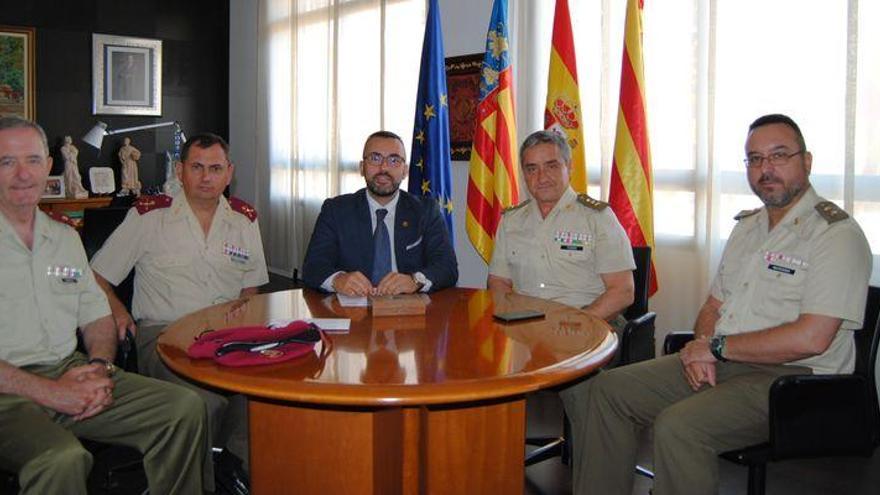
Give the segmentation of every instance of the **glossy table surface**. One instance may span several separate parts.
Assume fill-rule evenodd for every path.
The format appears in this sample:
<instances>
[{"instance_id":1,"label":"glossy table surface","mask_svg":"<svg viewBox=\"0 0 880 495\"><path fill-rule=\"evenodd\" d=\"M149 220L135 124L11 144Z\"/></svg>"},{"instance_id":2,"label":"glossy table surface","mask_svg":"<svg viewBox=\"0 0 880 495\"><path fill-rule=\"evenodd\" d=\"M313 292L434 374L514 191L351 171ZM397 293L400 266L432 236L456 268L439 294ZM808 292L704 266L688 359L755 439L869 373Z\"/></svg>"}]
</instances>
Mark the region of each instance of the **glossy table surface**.
<instances>
[{"instance_id":1,"label":"glossy table surface","mask_svg":"<svg viewBox=\"0 0 880 495\"><path fill-rule=\"evenodd\" d=\"M172 324L159 339L158 352L173 370L197 381L257 398L330 405L383 407L453 403L513 396L573 380L596 369L611 358L617 347L616 337L605 322L569 306L525 296L470 289L448 289L423 296L428 302L426 315L372 317L369 308L344 308L334 295L305 290L293 290L260 295L214 306L189 315ZM350 332L329 335L329 344L318 344L312 354L284 363L242 368L222 367L209 360L193 360L186 356L186 348L205 330L266 323L274 319L351 318ZM533 309L546 313L542 319L506 324L493 319L493 312Z\"/></svg>"}]
</instances>

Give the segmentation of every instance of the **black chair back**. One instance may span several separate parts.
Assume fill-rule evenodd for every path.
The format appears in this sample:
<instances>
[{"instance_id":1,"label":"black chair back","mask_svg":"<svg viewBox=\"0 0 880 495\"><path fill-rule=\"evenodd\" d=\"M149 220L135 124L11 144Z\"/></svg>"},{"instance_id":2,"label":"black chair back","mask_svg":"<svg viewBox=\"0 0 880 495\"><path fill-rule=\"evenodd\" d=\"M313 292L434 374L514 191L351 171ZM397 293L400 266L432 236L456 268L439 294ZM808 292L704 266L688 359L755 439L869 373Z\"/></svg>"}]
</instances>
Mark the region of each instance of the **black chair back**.
<instances>
[{"instance_id":1,"label":"black chair back","mask_svg":"<svg viewBox=\"0 0 880 495\"><path fill-rule=\"evenodd\" d=\"M627 320L632 320L648 312L648 292L650 284L651 270L651 248L647 246L632 247L636 268L633 272L634 284L635 291L633 304L624 311L624 315Z\"/></svg>"},{"instance_id":2,"label":"black chair back","mask_svg":"<svg viewBox=\"0 0 880 495\"><path fill-rule=\"evenodd\" d=\"M92 258L97 251L101 248L106 240L124 219L130 208L124 207L107 207L101 208L85 209L83 213L83 226L81 237L88 259ZM133 293L133 287L134 269L126 279L116 287L116 294L130 312Z\"/></svg>"},{"instance_id":3,"label":"black chair back","mask_svg":"<svg viewBox=\"0 0 880 495\"><path fill-rule=\"evenodd\" d=\"M878 313L880 313L880 287L869 286L865 310L862 330L854 332L854 336L856 347L856 360L855 373L870 379L874 378L874 368L877 356L877 347L875 335L878 321Z\"/></svg>"},{"instance_id":4,"label":"black chair back","mask_svg":"<svg viewBox=\"0 0 880 495\"><path fill-rule=\"evenodd\" d=\"M880 313L880 287L869 286L862 330L854 332L856 351L856 364L854 373L863 376L869 385L868 389L871 396L869 400L872 404L870 421L872 426L872 445L880 445L880 403L878 403L875 369L878 357L878 347L880 347L880 321L878 321L878 313Z\"/></svg>"}]
</instances>

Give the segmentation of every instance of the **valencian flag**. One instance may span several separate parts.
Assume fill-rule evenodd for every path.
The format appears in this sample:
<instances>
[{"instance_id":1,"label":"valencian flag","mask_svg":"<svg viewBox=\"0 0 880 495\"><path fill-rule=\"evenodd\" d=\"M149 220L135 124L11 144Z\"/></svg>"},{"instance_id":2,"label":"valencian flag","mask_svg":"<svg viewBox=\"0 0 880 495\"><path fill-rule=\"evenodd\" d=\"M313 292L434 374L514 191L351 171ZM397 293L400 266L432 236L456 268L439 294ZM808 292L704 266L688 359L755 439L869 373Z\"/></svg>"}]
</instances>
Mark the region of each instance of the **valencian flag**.
<instances>
[{"instance_id":1,"label":"valencian flag","mask_svg":"<svg viewBox=\"0 0 880 495\"><path fill-rule=\"evenodd\" d=\"M625 36L621 74L620 97L609 199L610 204L618 219L627 233L633 246L649 246L654 250L653 205L653 192L652 169L644 93L644 74L643 65L641 16L644 0L628 0L625 27ZM658 287L655 267L652 260L649 296L654 294Z\"/></svg>"},{"instance_id":2,"label":"valencian flag","mask_svg":"<svg viewBox=\"0 0 880 495\"><path fill-rule=\"evenodd\" d=\"M507 0L495 0L487 35L486 51L481 70L480 87L480 100L477 107L475 129L471 154L467 195L466 229L470 240L476 250L487 263L491 261L495 233L503 209L518 203L518 178L512 66L509 59L508 42Z\"/></svg>"},{"instance_id":3,"label":"valencian flag","mask_svg":"<svg viewBox=\"0 0 880 495\"><path fill-rule=\"evenodd\" d=\"M583 133L575 52L568 4L568 0L556 0L550 60L547 96L544 121L545 129L552 130L566 137L572 151L572 170L570 183L575 192L587 193L587 175Z\"/></svg>"},{"instance_id":4,"label":"valencian flag","mask_svg":"<svg viewBox=\"0 0 880 495\"><path fill-rule=\"evenodd\" d=\"M419 82L417 97L408 191L414 195L429 196L437 200L449 231L450 240L453 236L453 211L451 174L449 117L442 33L437 0L430 0L423 44Z\"/></svg>"}]
</instances>

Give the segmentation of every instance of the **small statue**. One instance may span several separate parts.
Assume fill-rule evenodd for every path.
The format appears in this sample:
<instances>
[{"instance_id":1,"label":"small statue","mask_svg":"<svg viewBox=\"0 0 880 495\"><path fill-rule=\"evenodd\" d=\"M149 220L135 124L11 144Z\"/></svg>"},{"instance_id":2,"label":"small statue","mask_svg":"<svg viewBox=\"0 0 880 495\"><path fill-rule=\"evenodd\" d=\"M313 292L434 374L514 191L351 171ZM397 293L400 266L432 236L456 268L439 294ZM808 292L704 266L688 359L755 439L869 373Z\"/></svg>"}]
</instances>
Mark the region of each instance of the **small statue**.
<instances>
[{"instance_id":1,"label":"small statue","mask_svg":"<svg viewBox=\"0 0 880 495\"><path fill-rule=\"evenodd\" d=\"M138 196L142 187L138 177L138 166L137 162L141 157L140 151L132 145L130 138L126 137L124 140L124 145L119 149L118 156L122 166L122 177L120 195L132 194Z\"/></svg>"},{"instance_id":2,"label":"small statue","mask_svg":"<svg viewBox=\"0 0 880 495\"><path fill-rule=\"evenodd\" d=\"M64 164L64 171L63 175L66 188L66 197L78 199L88 198L88 193L82 185L82 179L78 167L78 150L72 143L72 138L65 135L64 142L60 149Z\"/></svg>"}]
</instances>

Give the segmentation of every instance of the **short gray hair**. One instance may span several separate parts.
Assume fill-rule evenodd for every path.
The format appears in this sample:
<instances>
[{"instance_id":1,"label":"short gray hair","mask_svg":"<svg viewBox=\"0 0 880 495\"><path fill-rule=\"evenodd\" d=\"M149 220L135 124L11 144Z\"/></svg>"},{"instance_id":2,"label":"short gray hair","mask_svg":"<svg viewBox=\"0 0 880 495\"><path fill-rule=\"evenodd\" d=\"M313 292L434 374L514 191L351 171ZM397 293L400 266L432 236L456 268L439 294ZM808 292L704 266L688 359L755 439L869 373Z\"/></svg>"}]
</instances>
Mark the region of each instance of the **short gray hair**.
<instances>
[{"instance_id":1,"label":"short gray hair","mask_svg":"<svg viewBox=\"0 0 880 495\"><path fill-rule=\"evenodd\" d=\"M532 133L525 139L520 148L519 153L520 165L523 166L523 157L526 150L540 144L554 144L558 149L563 160L567 165L571 163L571 149L565 137L554 131L550 130L541 130Z\"/></svg>"},{"instance_id":2,"label":"short gray hair","mask_svg":"<svg viewBox=\"0 0 880 495\"><path fill-rule=\"evenodd\" d=\"M9 129L32 129L37 132L40 138L47 157L49 154L49 149L47 137L45 132L41 126L35 122L16 116L9 116L0 118L0 132Z\"/></svg>"}]
</instances>

